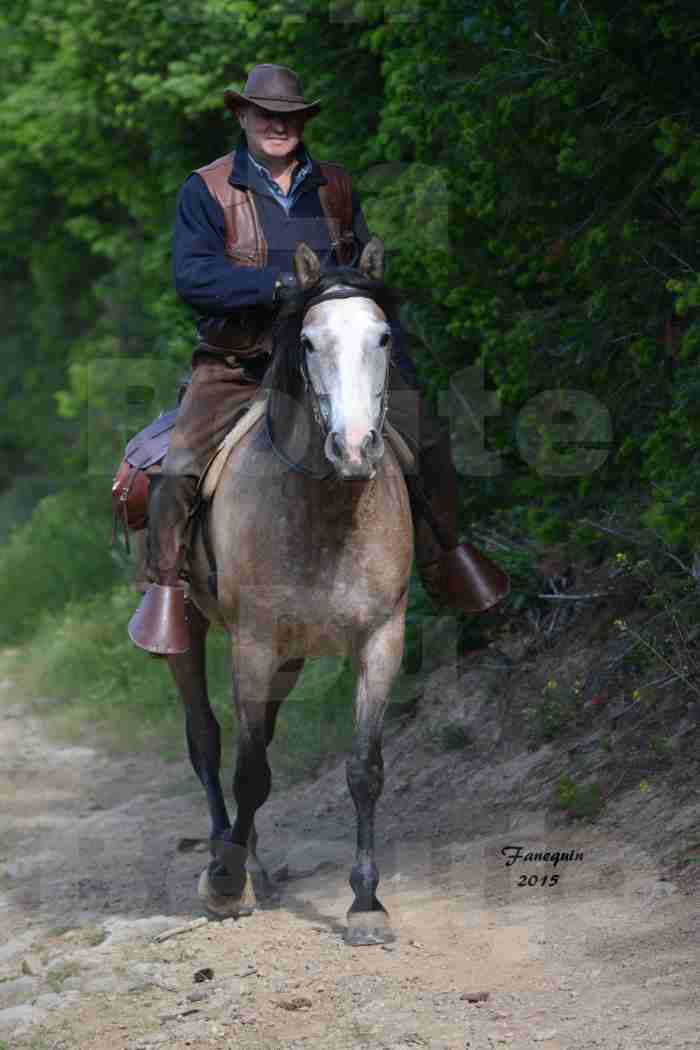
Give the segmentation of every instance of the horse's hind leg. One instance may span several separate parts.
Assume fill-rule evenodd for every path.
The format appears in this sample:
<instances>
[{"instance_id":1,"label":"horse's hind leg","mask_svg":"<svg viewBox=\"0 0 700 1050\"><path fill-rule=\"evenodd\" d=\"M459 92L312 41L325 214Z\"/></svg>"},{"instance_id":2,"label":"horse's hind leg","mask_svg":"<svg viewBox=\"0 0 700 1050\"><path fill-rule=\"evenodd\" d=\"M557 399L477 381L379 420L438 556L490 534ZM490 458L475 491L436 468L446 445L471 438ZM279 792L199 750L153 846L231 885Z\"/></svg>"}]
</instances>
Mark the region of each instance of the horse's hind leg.
<instances>
[{"instance_id":1,"label":"horse's hind leg","mask_svg":"<svg viewBox=\"0 0 700 1050\"><path fill-rule=\"evenodd\" d=\"M209 622L192 602L187 602L190 633L190 648L186 653L169 655L167 659L185 708L186 722L186 732L189 754L193 767L205 790L211 818L211 839L217 839L231 826L220 782L221 745L220 740L220 727L209 703L206 678L205 643Z\"/></svg>"},{"instance_id":2,"label":"horse's hind leg","mask_svg":"<svg viewBox=\"0 0 700 1050\"><path fill-rule=\"evenodd\" d=\"M214 845L216 859L200 876L199 893L210 912L219 916L248 914L256 904L256 890L261 890L261 896L269 896L274 888L257 855L257 834L254 823L255 812L269 796L271 777L266 751L273 735L277 713L282 702L294 686L303 666L303 660L290 661L270 674L264 672L265 658L261 656L258 667L252 654L247 652L244 667L238 670L234 660L234 696L238 721L238 754L233 787L238 810L233 827L226 831Z\"/></svg>"},{"instance_id":3,"label":"horse's hind leg","mask_svg":"<svg viewBox=\"0 0 700 1050\"><path fill-rule=\"evenodd\" d=\"M405 598L391 619L366 639L355 657L359 674L356 698L356 732L353 752L347 763L347 781L357 811L357 842L356 857L349 881L356 897L347 914L348 924L347 943L354 946L386 943L394 938L386 912L376 895L379 876L374 857L374 820L375 806L383 787L383 764L381 743L384 714L392 683L400 667L403 652L405 613Z\"/></svg>"}]
</instances>

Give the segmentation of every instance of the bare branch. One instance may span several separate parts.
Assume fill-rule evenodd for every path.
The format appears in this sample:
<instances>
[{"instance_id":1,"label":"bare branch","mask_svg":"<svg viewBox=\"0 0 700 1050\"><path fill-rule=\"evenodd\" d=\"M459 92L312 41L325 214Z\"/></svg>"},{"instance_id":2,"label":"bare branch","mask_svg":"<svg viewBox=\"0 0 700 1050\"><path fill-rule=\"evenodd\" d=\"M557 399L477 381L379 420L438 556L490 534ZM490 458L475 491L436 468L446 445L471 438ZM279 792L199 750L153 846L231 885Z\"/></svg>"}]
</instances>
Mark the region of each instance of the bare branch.
<instances>
[{"instance_id":1,"label":"bare branch","mask_svg":"<svg viewBox=\"0 0 700 1050\"><path fill-rule=\"evenodd\" d=\"M696 693L700 694L700 690L683 671L673 666L666 656L646 639L638 635L641 641L660 661L666 665L675 676L685 682L686 685ZM627 628L634 636L635 632L631 628Z\"/></svg>"},{"instance_id":2,"label":"bare branch","mask_svg":"<svg viewBox=\"0 0 700 1050\"><path fill-rule=\"evenodd\" d=\"M472 529L474 536L478 538L480 542L489 541L496 543L498 540L502 544L506 544L508 547L528 553L536 553L536 547L526 541L519 543L501 535L492 530L489 532L477 529Z\"/></svg>"},{"instance_id":3,"label":"bare branch","mask_svg":"<svg viewBox=\"0 0 700 1050\"><path fill-rule=\"evenodd\" d=\"M663 277L665 280L669 280L673 279L671 274L669 274L659 268L652 263L640 252L634 253L644 262L648 269L649 269Z\"/></svg>"},{"instance_id":4,"label":"bare branch","mask_svg":"<svg viewBox=\"0 0 700 1050\"><path fill-rule=\"evenodd\" d=\"M545 57L540 54L534 54L522 51L518 49L510 48L502 48L501 50L504 52L526 57L540 61L544 61L552 64L559 65L561 64L559 60Z\"/></svg>"},{"instance_id":5,"label":"bare branch","mask_svg":"<svg viewBox=\"0 0 700 1050\"><path fill-rule=\"evenodd\" d=\"M582 522L586 523L599 530L638 544L643 544L646 540L630 533L626 533L603 526L599 523L594 522L586 518L582 518ZM667 549L661 552L673 560L689 575L693 575L691 569L686 566L677 556ZM665 547L666 545L662 538L655 531L651 530L654 537Z\"/></svg>"},{"instance_id":6,"label":"bare branch","mask_svg":"<svg viewBox=\"0 0 700 1050\"><path fill-rule=\"evenodd\" d=\"M593 592L586 594L563 594L559 593L551 594L537 594L537 598L548 600L575 601L581 601L605 597L614 596L615 591L609 592Z\"/></svg>"},{"instance_id":7,"label":"bare branch","mask_svg":"<svg viewBox=\"0 0 700 1050\"><path fill-rule=\"evenodd\" d=\"M656 247L661 249L673 258L687 271L691 273L696 273L697 271L687 261L683 259L674 252L666 245L662 242L655 242Z\"/></svg>"},{"instance_id":8,"label":"bare branch","mask_svg":"<svg viewBox=\"0 0 700 1050\"><path fill-rule=\"evenodd\" d=\"M173 937L186 933L191 932L204 926L209 923L209 919L204 916L186 925L165 931L157 935L153 939L153 943L161 943Z\"/></svg>"},{"instance_id":9,"label":"bare branch","mask_svg":"<svg viewBox=\"0 0 700 1050\"><path fill-rule=\"evenodd\" d=\"M644 334L640 331L636 331L623 336L616 337L616 338L610 341L611 345L615 343L624 341L638 337Z\"/></svg>"}]
</instances>

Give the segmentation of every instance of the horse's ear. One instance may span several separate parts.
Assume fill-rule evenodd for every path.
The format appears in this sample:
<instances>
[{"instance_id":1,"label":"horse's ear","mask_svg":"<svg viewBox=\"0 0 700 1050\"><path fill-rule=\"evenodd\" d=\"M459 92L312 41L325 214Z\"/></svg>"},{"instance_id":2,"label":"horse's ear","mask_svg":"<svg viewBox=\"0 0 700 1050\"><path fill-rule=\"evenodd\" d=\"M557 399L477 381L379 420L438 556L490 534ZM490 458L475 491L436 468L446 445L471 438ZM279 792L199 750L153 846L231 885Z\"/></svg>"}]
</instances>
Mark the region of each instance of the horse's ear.
<instances>
[{"instance_id":1,"label":"horse's ear","mask_svg":"<svg viewBox=\"0 0 700 1050\"><path fill-rule=\"evenodd\" d=\"M367 276L375 280L382 281L384 272L384 260L385 250L383 241L378 236L372 236L363 249L358 265L358 269Z\"/></svg>"},{"instance_id":2,"label":"horse's ear","mask_svg":"<svg viewBox=\"0 0 700 1050\"><path fill-rule=\"evenodd\" d=\"M297 279L301 288L306 290L316 285L320 278L321 268L319 258L312 249L304 242L300 242L295 251L294 256L294 268Z\"/></svg>"}]
</instances>

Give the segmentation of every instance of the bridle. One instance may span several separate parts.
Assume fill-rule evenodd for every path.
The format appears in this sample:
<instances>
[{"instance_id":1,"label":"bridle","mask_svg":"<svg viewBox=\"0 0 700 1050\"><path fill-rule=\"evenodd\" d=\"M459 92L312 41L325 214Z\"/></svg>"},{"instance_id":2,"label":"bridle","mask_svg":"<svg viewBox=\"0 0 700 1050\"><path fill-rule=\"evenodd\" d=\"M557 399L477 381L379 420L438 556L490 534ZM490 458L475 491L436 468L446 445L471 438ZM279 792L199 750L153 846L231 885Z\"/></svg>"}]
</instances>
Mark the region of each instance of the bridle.
<instances>
[{"instance_id":1,"label":"bridle","mask_svg":"<svg viewBox=\"0 0 700 1050\"><path fill-rule=\"evenodd\" d=\"M300 362L300 369L305 390L310 400L315 420L321 431L322 437L326 439L328 432L327 425L321 409L318 395L309 378L306 362L306 352ZM339 299L360 298L373 300L359 289L348 289L332 292L326 292L314 297L307 302L305 306L304 316L311 307L330 300ZM386 362L384 386L382 395L378 426L379 433L382 430L387 410L388 394L389 362Z\"/></svg>"},{"instance_id":2,"label":"bridle","mask_svg":"<svg viewBox=\"0 0 700 1050\"><path fill-rule=\"evenodd\" d=\"M309 377L306 361L306 352L304 352L299 367L306 394L310 402L313 415L324 442L328 435L328 426L321 407L320 399ZM268 399L266 414L266 424L267 438L271 448L280 459L291 469L320 480L329 477L333 471L332 466L323 474L317 474L302 464L290 460L274 443L272 428L270 399ZM370 295L360 289L347 289L321 293L308 300L304 307L304 318L310 307L335 299L363 298L375 302ZM378 433L382 433L388 405L389 368L391 364L391 358L389 352L385 350L385 356L390 357L385 363L385 376L378 422Z\"/></svg>"}]
</instances>

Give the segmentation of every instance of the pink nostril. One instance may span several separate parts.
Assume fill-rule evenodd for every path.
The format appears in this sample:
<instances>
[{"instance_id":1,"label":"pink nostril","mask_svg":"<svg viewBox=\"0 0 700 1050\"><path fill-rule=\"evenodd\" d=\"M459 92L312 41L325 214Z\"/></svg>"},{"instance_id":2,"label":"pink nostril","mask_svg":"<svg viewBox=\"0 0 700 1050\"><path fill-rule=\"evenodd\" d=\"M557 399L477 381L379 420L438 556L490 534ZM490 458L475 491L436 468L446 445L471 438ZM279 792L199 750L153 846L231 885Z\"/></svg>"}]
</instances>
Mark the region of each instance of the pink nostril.
<instances>
[{"instance_id":1,"label":"pink nostril","mask_svg":"<svg viewBox=\"0 0 700 1050\"><path fill-rule=\"evenodd\" d=\"M362 439L353 440L350 436L344 436L339 432L333 431L328 435L326 447L328 457L336 461L351 463L357 465L363 461L376 459L381 454L382 444L381 436L376 429L372 428Z\"/></svg>"}]
</instances>

